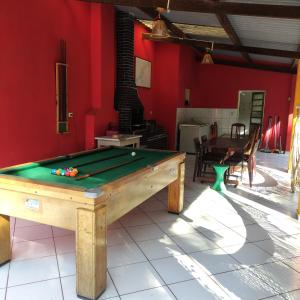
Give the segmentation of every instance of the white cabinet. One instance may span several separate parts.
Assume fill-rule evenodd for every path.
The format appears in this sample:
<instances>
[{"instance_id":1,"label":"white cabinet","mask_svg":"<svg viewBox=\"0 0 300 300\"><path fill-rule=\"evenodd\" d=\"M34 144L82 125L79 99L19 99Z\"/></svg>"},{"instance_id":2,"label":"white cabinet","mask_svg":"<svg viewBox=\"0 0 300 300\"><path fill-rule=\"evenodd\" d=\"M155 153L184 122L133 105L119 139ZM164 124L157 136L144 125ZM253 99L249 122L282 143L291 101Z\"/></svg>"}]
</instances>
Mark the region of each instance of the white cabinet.
<instances>
[{"instance_id":1,"label":"white cabinet","mask_svg":"<svg viewBox=\"0 0 300 300\"><path fill-rule=\"evenodd\" d=\"M210 125L188 124L181 124L179 125L180 137L179 150L183 152L191 153L195 153L194 140L194 138L198 137L201 143L201 136L205 135L209 138L210 129Z\"/></svg>"}]
</instances>

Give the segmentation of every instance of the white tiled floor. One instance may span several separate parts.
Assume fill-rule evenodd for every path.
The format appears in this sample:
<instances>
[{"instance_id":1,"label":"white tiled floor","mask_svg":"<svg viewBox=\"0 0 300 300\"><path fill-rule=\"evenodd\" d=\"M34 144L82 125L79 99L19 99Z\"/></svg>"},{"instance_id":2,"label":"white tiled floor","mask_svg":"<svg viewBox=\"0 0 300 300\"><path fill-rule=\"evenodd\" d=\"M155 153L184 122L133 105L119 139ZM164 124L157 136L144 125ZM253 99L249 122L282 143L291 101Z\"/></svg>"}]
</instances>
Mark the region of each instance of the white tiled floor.
<instances>
[{"instance_id":1,"label":"white tiled floor","mask_svg":"<svg viewBox=\"0 0 300 300\"><path fill-rule=\"evenodd\" d=\"M296 215L297 197L289 192L289 177L286 172L286 156L259 153L258 158L258 170L252 190L248 186L246 173L242 185L237 188L229 188L225 194L214 192L207 185L192 181L193 157L188 157L186 167L185 196L185 209L179 216L166 213L166 190L162 191L110 226L108 232L108 256L107 289L100 299L121 300L167 300L171 299L186 300L238 300L270 299L275 300L300 300L300 225L295 219ZM70 231L26 221L11 219L13 260L0 268L0 300L76 300L75 235ZM278 166L278 170L271 169Z\"/></svg>"}]
</instances>

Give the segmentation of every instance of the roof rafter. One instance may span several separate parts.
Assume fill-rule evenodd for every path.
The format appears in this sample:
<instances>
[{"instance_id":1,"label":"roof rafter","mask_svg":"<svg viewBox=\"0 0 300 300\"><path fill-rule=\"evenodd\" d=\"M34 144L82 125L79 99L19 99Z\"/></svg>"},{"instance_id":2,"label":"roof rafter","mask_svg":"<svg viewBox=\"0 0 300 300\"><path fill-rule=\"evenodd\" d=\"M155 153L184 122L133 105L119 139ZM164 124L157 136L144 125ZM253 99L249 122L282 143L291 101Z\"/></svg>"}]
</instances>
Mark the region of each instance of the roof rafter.
<instances>
[{"instance_id":1,"label":"roof rafter","mask_svg":"<svg viewBox=\"0 0 300 300\"><path fill-rule=\"evenodd\" d=\"M300 57L300 51L293 51L276 49L245 46L238 46L221 43L214 43L214 48L216 49L232 51L237 52L243 52L256 54L273 56L284 57L299 59ZM180 43L196 47L207 48L211 48L211 42L204 41L202 40L183 38L170 37L166 38L159 38L143 34L143 38L154 41L161 42Z\"/></svg>"},{"instance_id":2,"label":"roof rafter","mask_svg":"<svg viewBox=\"0 0 300 300\"><path fill-rule=\"evenodd\" d=\"M216 15L219 22L227 34L234 45L238 46L242 46L242 44L239 37L238 36L231 23L227 15L223 13L217 13ZM248 53L245 52L241 52L242 57L246 60L246 62L250 64L254 62L252 60ZM214 0L215 3L219 2L219 0Z\"/></svg>"},{"instance_id":3,"label":"roof rafter","mask_svg":"<svg viewBox=\"0 0 300 300\"><path fill-rule=\"evenodd\" d=\"M257 4L251 3L222 2L198 0L170 0L170 9L176 11L180 11L197 12L217 14L234 15L255 16L277 18L300 19L300 6L284 5ZM103 3L135 7L151 8L162 7L167 7L168 0L80 0L86 2Z\"/></svg>"},{"instance_id":4,"label":"roof rafter","mask_svg":"<svg viewBox=\"0 0 300 300\"><path fill-rule=\"evenodd\" d=\"M249 64L241 62L224 60L220 59L214 59L214 63L223 65L230 66L246 68L262 70L267 71L277 72L286 73L290 73L294 74L296 73L294 69L293 71L288 67L280 66L261 64Z\"/></svg>"},{"instance_id":5,"label":"roof rafter","mask_svg":"<svg viewBox=\"0 0 300 300\"><path fill-rule=\"evenodd\" d=\"M186 38L190 38L190 36L189 34L185 34L182 30L172 23L168 18L163 15L160 15L160 17L165 23L170 32L176 37L181 38L179 39ZM157 16L157 12L155 9L151 8L138 8L153 19L155 19ZM191 47L198 53L204 52L202 51L205 49L200 49L197 47Z\"/></svg>"}]
</instances>

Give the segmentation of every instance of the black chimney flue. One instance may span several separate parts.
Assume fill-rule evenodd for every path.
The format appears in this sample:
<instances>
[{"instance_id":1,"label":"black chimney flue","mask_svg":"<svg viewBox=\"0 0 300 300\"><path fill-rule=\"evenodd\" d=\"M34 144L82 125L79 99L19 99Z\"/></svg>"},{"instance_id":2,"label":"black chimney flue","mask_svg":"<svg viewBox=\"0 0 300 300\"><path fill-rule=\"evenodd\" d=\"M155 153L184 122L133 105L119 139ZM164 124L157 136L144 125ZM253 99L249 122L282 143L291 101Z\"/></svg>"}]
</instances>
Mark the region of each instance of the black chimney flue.
<instances>
[{"instance_id":1,"label":"black chimney flue","mask_svg":"<svg viewBox=\"0 0 300 300\"><path fill-rule=\"evenodd\" d=\"M134 17L126 12L117 11L116 26L117 34L116 32L117 40L117 78L115 96L115 108L119 113L119 131L122 133L132 133L136 129L143 125L144 121L144 108L138 96L135 81L135 70L134 47Z\"/></svg>"}]
</instances>

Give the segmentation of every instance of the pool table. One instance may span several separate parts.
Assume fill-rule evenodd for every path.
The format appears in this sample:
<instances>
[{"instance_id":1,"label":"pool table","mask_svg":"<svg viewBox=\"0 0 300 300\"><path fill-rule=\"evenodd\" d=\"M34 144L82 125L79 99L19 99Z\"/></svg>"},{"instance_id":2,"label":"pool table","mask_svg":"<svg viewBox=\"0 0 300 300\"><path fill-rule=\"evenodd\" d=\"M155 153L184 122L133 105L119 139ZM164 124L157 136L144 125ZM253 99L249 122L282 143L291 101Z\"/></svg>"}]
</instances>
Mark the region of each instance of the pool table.
<instances>
[{"instance_id":1,"label":"pool table","mask_svg":"<svg viewBox=\"0 0 300 300\"><path fill-rule=\"evenodd\" d=\"M102 294L106 287L107 252L107 226L115 221L168 185L168 212L179 214L183 208L183 202L185 154L168 151L160 151L114 147L108 147L100 149L81 152L46 160L11 167L0 170L0 265L8 262L11 258L10 225L10 216L47 224L75 231L76 235L76 250L77 296L88 299L96 299ZM56 176L51 174L52 169L62 168L77 167L79 171L77 177Z\"/></svg>"}]
</instances>

